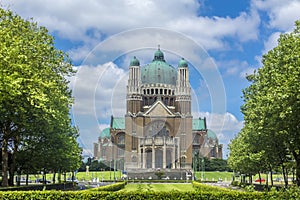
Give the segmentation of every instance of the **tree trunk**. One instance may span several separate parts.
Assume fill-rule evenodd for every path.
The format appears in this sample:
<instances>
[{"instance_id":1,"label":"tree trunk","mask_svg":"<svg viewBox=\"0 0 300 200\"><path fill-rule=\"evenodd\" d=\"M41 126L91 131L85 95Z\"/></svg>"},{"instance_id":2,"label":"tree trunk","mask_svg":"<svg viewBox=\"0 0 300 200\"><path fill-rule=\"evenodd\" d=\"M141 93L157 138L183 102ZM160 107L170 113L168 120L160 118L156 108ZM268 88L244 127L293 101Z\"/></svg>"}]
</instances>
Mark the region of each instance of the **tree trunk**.
<instances>
[{"instance_id":1,"label":"tree trunk","mask_svg":"<svg viewBox=\"0 0 300 200\"><path fill-rule=\"evenodd\" d=\"M299 188L300 185L300 159L295 159L296 163L296 183ZM299 154L297 157L298 158L300 158Z\"/></svg>"},{"instance_id":2,"label":"tree trunk","mask_svg":"<svg viewBox=\"0 0 300 200\"><path fill-rule=\"evenodd\" d=\"M53 176L52 180L53 184L55 183L56 173L55 169L53 172Z\"/></svg>"},{"instance_id":3,"label":"tree trunk","mask_svg":"<svg viewBox=\"0 0 300 200\"><path fill-rule=\"evenodd\" d=\"M8 141L6 137L3 137L2 146L1 148L2 152L2 162L1 160L2 168L2 187L8 187L8 172L7 174L8 170L8 154L7 149Z\"/></svg>"},{"instance_id":4,"label":"tree trunk","mask_svg":"<svg viewBox=\"0 0 300 200\"><path fill-rule=\"evenodd\" d=\"M28 185L29 178L29 174L27 172L26 174L26 185Z\"/></svg>"},{"instance_id":5,"label":"tree trunk","mask_svg":"<svg viewBox=\"0 0 300 200\"><path fill-rule=\"evenodd\" d=\"M268 179L269 175L268 177L269 172L267 172L266 175L266 188L268 188L268 183L269 181Z\"/></svg>"},{"instance_id":6,"label":"tree trunk","mask_svg":"<svg viewBox=\"0 0 300 200\"><path fill-rule=\"evenodd\" d=\"M11 159L9 165L9 178L8 180L9 186L14 186L14 182L15 166L15 151L14 151L9 155L11 155Z\"/></svg>"},{"instance_id":7,"label":"tree trunk","mask_svg":"<svg viewBox=\"0 0 300 200\"><path fill-rule=\"evenodd\" d=\"M286 171L283 163L282 166L282 171L285 184L286 187L288 185L288 181L286 175Z\"/></svg>"},{"instance_id":8,"label":"tree trunk","mask_svg":"<svg viewBox=\"0 0 300 200\"><path fill-rule=\"evenodd\" d=\"M66 181L66 172L63 173L64 181L65 183Z\"/></svg>"},{"instance_id":9,"label":"tree trunk","mask_svg":"<svg viewBox=\"0 0 300 200\"><path fill-rule=\"evenodd\" d=\"M271 169L270 176L271 182L271 184L272 188L274 183L273 182L273 173Z\"/></svg>"},{"instance_id":10,"label":"tree trunk","mask_svg":"<svg viewBox=\"0 0 300 200\"><path fill-rule=\"evenodd\" d=\"M61 183L61 172L62 171L58 170L58 183Z\"/></svg>"},{"instance_id":11,"label":"tree trunk","mask_svg":"<svg viewBox=\"0 0 300 200\"><path fill-rule=\"evenodd\" d=\"M261 179L261 173L259 171L259 180L260 186L262 184Z\"/></svg>"}]
</instances>

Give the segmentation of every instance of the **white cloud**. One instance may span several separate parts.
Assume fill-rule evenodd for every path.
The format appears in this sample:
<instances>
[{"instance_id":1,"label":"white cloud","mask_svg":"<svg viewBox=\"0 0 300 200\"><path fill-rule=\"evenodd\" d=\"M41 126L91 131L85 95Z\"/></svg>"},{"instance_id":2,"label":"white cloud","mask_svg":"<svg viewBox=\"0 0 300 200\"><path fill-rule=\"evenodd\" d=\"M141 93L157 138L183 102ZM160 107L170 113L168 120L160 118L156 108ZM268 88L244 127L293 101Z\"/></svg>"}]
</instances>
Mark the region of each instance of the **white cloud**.
<instances>
[{"instance_id":1,"label":"white cloud","mask_svg":"<svg viewBox=\"0 0 300 200\"><path fill-rule=\"evenodd\" d=\"M126 89L127 73L122 69L110 62L102 65L97 65L96 67L88 66L82 66L78 67L78 71L75 78L71 82L73 89L72 88L75 99L75 102L73 108L73 114L78 115L93 115L97 118L103 119L109 117L115 110L119 115L118 110L123 108L125 103L116 103L121 99L125 99Z\"/></svg>"},{"instance_id":2,"label":"white cloud","mask_svg":"<svg viewBox=\"0 0 300 200\"><path fill-rule=\"evenodd\" d=\"M278 45L278 40L281 33L279 32L275 32L273 33L269 36L268 40L264 42L264 49L262 53L264 54L268 52L268 51L272 49Z\"/></svg>"},{"instance_id":3,"label":"white cloud","mask_svg":"<svg viewBox=\"0 0 300 200\"><path fill-rule=\"evenodd\" d=\"M120 1L114 0L101 2L89 0L85 1L75 0L66 0L62 1L44 0L12 1L4 0L3 4L8 5L19 14L26 18L32 18L45 26L52 32L56 32L62 38L70 40L83 42L82 46L70 51L73 59L79 59L83 58L82 54L85 53L105 37L127 30L138 28L151 27L159 27L181 32L192 38L207 49L225 49L229 47L224 40L227 37L235 38L238 41L243 42L257 39L258 27L260 20L258 15L254 9L251 9L250 13L243 12L238 16L234 18L226 17L211 17L199 16L197 11L201 5L196 0L185 0L177 1L167 0L162 3L158 0L134 1ZM132 44L132 40L128 39L128 45Z\"/></svg>"},{"instance_id":4,"label":"white cloud","mask_svg":"<svg viewBox=\"0 0 300 200\"><path fill-rule=\"evenodd\" d=\"M270 18L269 25L271 28L275 28L285 32L286 31L291 31L293 27L295 21L300 19L300 1L298 0L281 1L277 0L267 0L263 1L257 0L253 0L253 4L257 9L261 10L266 11Z\"/></svg>"}]
</instances>

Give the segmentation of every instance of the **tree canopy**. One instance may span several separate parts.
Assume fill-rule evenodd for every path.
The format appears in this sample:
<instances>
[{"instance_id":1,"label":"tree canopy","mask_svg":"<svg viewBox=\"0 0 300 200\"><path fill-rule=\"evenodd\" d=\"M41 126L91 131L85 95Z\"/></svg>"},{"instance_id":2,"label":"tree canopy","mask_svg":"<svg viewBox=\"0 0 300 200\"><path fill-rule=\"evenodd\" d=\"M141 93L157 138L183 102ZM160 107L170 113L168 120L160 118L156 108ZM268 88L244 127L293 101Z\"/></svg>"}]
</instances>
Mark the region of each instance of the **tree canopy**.
<instances>
[{"instance_id":1,"label":"tree canopy","mask_svg":"<svg viewBox=\"0 0 300 200\"><path fill-rule=\"evenodd\" d=\"M262 61L263 66L255 73L246 77L252 84L243 91L244 104L241 109L244 115L245 125L243 129L235 139L229 145L230 151L229 164L238 171L243 169L236 164L239 162L246 163L246 159L254 155L261 155L255 158L251 158L249 163L258 162L252 168L262 171L266 170L270 171L278 167L284 169L288 163L295 163L296 175L296 182L300 186L300 21L296 21L294 31L290 33L282 34L278 40L278 46L271 50L263 56ZM241 149L245 149L244 153Z\"/></svg>"},{"instance_id":2,"label":"tree canopy","mask_svg":"<svg viewBox=\"0 0 300 200\"><path fill-rule=\"evenodd\" d=\"M75 141L78 134L71 125L71 121L69 115L69 109L73 102L71 92L68 87L67 77L72 76L74 72L69 58L63 51L57 50L54 46L54 40L52 36L48 34L48 30L44 27L39 26L31 20L25 20L10 11L0 8L0 119L0 123L2 180L2 186L6 186L13 183L13 179L8 182L8 170L12 176L16 168L16 161L22 160L23 164L19 163L19 167L43 168L53 169L56 160L64 160L68 158L68 154L76 154L76 158L80 156L80 149ZM79 167L81 161L72 157L79 163L70 165L70 168ZM8 163L8 155L11 155L12 161ZM28 163L24 163L24 159L28 159ZM37 164L35 160L40 160Z\"/></svg>"}]
</instances>

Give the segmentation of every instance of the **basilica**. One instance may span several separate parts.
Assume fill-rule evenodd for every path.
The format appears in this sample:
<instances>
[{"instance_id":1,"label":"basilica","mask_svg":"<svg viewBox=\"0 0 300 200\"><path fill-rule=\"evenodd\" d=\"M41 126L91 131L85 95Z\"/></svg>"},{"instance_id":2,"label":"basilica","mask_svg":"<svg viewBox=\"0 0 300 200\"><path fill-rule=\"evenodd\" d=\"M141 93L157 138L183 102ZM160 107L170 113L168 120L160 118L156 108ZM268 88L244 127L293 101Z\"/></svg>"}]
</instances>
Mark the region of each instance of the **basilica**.
<instances>
[{"instance_id":1,"label":"basilica","mask_svg":"<svg viewBox=\"0 0 300 200\"><path fill-rule=\"evenodd\" d=\"M182 58L179 62L176 68L166 62L163 52L158 48L154 54L152 62L141 67L139 60L135 57L132 58L129 67L129 75L127 87L126 104L126 112L124 117L111 116L110 126L103 130L94 146L94 158L108 163L113 160L117 168L129 170L148 169L191 169L194 156L212 158L222 158L222 145L218 143L218 139L215 133L207 127L205 118L193 118L191 111L191 88L189 78L189 66L187 61Z\"/></svg>"}]
</instances>

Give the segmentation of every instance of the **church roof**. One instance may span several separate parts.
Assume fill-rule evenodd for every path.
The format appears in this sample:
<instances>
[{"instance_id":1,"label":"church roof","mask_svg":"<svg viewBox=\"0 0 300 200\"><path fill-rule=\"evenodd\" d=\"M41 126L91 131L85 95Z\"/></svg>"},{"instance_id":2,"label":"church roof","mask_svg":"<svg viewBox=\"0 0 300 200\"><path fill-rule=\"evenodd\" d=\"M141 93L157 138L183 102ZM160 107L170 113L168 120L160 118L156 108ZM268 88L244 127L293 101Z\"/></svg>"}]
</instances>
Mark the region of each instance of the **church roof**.
<instances>
[{"instance_id":1,"label":"church roof","mask_svg":"<svg viewBox=\"0 0 300 200\"><path fill-rule=\"evenodd\" d=\"M212 130L208 129L207 134L207 136L209 139L216 140L218 139L217 136Z\"/></svg>"},{"instance_id":2,"label":"church roof","mask_svg":"<svg viewBox=\"0 0 300 200\"><path fill-rule=\"evenodd\" d=\"M112 120L112 128L115 129L125 129L125 118L119 118L113 117Z\"/></svg>"},{"instance_id":3,"label":"church roof","mask_svg":"<svg viewBox=\"0 0 300 200\"><path fill-rule=\"evenodd\" d=\"M100 138L110 138L110 128L105 128L105 130L104 128L100 134Z\"/></svg>"},{"instance_id":4,"label":"church roof","mask_svg":"<svg viewBox=\"0 0 300 200\"><path fill-rule=\"evenodd\" d=\"M200 130L205 130L206 128L206 124L205 119L198 118L200 119L193 119L192 124L192 129L193 131Z\"/></svg>"},{"instance_id":5,"label":"church roof","mask_svg":"<svg viewBox=\"0 0 300 200\"><path fill-rule=\"evenodd\" d=\"M145 66L141 69L141 80L143 84L149 84L154 83L152 84L158 83L176 85L177 74L177 70L172 66L165 61L163 52L159 49L155 52L153 61Z\"/></svg>"}]
</instances>

